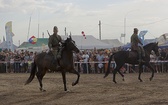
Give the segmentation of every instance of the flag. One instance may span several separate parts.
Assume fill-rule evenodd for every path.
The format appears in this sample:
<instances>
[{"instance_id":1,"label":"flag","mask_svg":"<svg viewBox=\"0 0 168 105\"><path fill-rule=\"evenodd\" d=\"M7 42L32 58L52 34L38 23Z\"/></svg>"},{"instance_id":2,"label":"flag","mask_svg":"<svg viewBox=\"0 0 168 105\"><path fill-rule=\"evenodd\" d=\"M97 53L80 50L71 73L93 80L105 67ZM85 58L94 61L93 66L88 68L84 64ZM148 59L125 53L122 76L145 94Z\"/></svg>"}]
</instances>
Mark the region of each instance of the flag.
<instances>
[{"instance_id":1,"label":"flag","mask_svg":"<svg viewBox=\"0 0 168 105\"><path fill-rule=\"evenodd\" d=\"M157 40L159 45L160 45L164 44L167 40L168 34L164 34L160 36Z\"/></svg>"},{"instance_id":2,"label":"flag","mask_svg":"<svg viewBox=\"0 0 168 105\"><path fill-rule=\"evenodd\" d=\"M13 39L12 38L14 35L12 31L12 21L8 21L10 22L7 22L5 26L6 34L6 35L7 49L13 51L14 51L13 44Z\"/></svg>"},{"instance_id":3,"label":"flag","mask_svg":"<svg viewBox=\"0 0 168 105\"><path fill-rule=\"evenodd\" d=\"M29 43L34 44L36 44L37 40L38 39L34 36L33 36L29 38Z\"/></svg>"},{"instance_id":4,"label":"flag","mask_svg":"<svg viewBox=\"0 0 168 105\"><path fill-rule=\"evenodd\" d=\"M86 39L86 36L83 30L82 32L81 32L84 38Z\"/></svg>"},{"instance_id":5,"label":"flag","mask_svg":"<svg viewBox=\"0 0 168 105\"><path fill-rule=\"evenodd\" d=\"M144 31L140 31L139 36L140 37L146 36L144 35L149 31L145 30L142 30Z\"/></svg>"}]
</instances>

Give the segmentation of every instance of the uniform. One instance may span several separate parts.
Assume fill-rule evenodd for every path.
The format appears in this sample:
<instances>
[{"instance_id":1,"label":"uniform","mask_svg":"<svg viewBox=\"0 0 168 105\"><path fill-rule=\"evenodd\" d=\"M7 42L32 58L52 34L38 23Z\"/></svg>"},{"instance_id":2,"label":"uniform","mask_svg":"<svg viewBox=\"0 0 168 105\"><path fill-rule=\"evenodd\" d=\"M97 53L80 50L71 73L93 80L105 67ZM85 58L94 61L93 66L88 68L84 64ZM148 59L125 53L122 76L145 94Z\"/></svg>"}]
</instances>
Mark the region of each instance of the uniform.
<instances>
[{"instance_id":1,"label":"uniform","mask_svg":"<svg viewBox=\"0 0 168 105\"><path fill-rule=\"evenodd\" d=\"M61 58L61 51L60 44L62 41L62 40L61 36L56 33L55 33L49 37L48 46L51 51L52 48L52 52L55 58L56 60L56 58L59 59ZM54 28L55 30L55 27ZM56 26L56 28L57 28L57 27Z\"/></svg>"},{"instance_id":2,"label":"uniform","mask_svg":"<svg viewBox=\"0 0 168 105\"><path fill-rule=\"evenodd\" d=\"M137 33L135 33L135 31L139 31L138 30L137 28L134 28L134 31L133 35L131 37L131 50L133 51L137 51L139 56L139 60L142 61L141 52L144 58L145 55L144 50L141 46L141 49L138 45L139 42L142 46L143 45L141 41L139 39Z\"/></svg>"},{"instance_id":3,"label":"uniform","mask_svg":"<svg viewBox=\"0 0 168 105\"><path fill-rule=\"evenodd\" d=\"M53 35L50 36L48 42L48 46L51 52L53 53L55 60L59 60L61 57L61 50L63 49L60 48L60 44L62 41L62 40L61 36L57 34L58 30L59 29L55 26L54 25L53 32L54 32Z\"/></svg>"}]
</instances>

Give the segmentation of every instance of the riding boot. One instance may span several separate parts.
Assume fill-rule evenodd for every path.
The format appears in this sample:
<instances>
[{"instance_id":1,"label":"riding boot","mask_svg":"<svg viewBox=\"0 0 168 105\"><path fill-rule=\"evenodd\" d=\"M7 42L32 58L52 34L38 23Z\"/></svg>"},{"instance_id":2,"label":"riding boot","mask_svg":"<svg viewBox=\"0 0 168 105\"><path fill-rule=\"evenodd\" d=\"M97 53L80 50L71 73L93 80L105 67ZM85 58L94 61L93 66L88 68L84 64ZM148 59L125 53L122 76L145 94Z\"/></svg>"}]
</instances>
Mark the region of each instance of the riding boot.
<instances>
[{"instance_id":1,"label":"riding boot","mask_svg":"<svg viewBox=\"0 0 168 105\"><path fill-rule=\"evenodd\" d=\"M140 63L144 63L145 62L142 58L141 53L137 53L139 54L139 58L138 62Z\"/></svg>"},{"instance_id":2,"label":"riding boot","mask_svg":"<svg viewBox=\"0 0 168 105\"><path fill-rule=\"evenodd\" d=\"M56 70L59 71L61 67L60 66L58 61L60 60L56 60Z\"/></svg>"},{"instance_id":3,"label":"riding boot","mask_svg":"<svg viewBox=\"0 0 168 105\"><path fill-rule=\"evenodd\" d=\"M60 61L61 57L59 54L56 56L57 61L56 59L56 70L60 70L59 59Z\"/></svg>"}]
</instances>

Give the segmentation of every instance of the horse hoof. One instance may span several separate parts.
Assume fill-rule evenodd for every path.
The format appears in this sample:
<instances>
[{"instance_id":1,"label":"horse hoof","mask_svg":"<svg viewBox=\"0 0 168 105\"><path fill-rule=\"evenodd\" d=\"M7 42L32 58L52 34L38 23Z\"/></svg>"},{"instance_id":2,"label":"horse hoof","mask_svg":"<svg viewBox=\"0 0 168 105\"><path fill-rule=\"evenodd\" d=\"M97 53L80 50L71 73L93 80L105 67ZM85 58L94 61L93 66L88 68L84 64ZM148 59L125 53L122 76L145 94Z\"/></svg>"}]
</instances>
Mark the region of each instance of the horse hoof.
<instances>
[{"instance_id":1,"label":"horse hoof","mask_svg":"<svg viewBox=\"0 0 168 105\"><path fill-rule=\"evenodd\" d=\"M77 84L73 82L72 85L73 86L75 86Z\"/></svg>"},{"instance_id":2,"label":"horse hoof","mask_svg":"<svg viewBox=\"0 0 168 105\"><path fill-rule=\"evenodd\" d=\"M112 81L116 84L118 82L114 81Z\"/></svg>"},{"instance_id":3,"label":"horse hoof","mask_svg":"<svg viewBox=\"0 0 168 105\"><path fill-rule=\"evenodd\" d=\"M47 91L41 88L40 89L41 92L45 92Z\"/></svg>"},{"instance_id":4,"label":"horse hoof","mask_svg":"<svg viewBox=\"0 0 168 105\"><path fill-rule=\"evenodd\" d=\"M46 92L46 90L42 90L42 92Z\"/></svg>"},{"instance_id":5,"label":"horse hoof","mask_svg":"<svg viewBox=\"0 0 168 105\"><path fill-rule=\"evenodd\" d=\"M69 93L70 91L71 90L66 90L65 93Z\"/></svg>"},{"instance_id":6,"label":"horse hoof","mask_svg":"<svg viewBox=\"0 0 168 105\"><path fill-rule=\"evenodd\" d=\"M152 78L148 78L150 79L151 82L152 80Z\"/></svg>"}]
</instances>

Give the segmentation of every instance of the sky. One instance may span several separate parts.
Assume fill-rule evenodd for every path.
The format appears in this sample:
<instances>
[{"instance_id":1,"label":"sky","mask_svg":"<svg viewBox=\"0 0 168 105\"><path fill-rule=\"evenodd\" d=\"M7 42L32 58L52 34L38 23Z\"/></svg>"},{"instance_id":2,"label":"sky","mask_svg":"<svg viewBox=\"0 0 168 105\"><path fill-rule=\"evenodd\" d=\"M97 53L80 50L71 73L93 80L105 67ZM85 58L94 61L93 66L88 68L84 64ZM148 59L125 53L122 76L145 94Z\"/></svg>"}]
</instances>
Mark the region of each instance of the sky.
<instances>
[{"instance_id":1,"label":"sky","mask_svg":"<svg viewBox=\"0 0 168 105\"><path fill-rule=\"evenodd\" d=\"M157 38L161 35L168 32L168 0L0 0L0 38L2 42L4 35L6 39L5 25L8 21L12 21L12 30L14 34L13 43L18 46L20 44L28 40L32 36L41 38L43 32L45 38L48 38L47 29L52 35L53 31L53 27L57 26L59 30L58 35L65 35L65 28L66 26L66 31L68 35L72 32L72 35L82 35L81 32L84 31L86 36L88 35L92 35L99 40L99 21L101 21L101 39L117 39L124 43L130 42L130 38L133 32L133 28L138 27L139 31L148 30L148 32L145 36L145 39L150 39ZM124 31L125 30L126 36L124 42L124 38L120 38ZM30 25L30 30L28 29Z\"/></svg>"}]
</instances>

